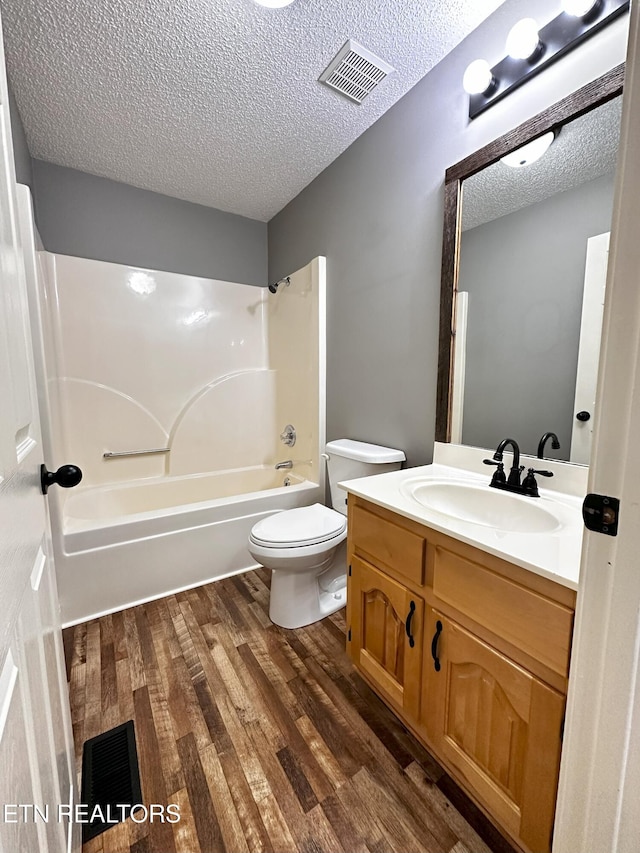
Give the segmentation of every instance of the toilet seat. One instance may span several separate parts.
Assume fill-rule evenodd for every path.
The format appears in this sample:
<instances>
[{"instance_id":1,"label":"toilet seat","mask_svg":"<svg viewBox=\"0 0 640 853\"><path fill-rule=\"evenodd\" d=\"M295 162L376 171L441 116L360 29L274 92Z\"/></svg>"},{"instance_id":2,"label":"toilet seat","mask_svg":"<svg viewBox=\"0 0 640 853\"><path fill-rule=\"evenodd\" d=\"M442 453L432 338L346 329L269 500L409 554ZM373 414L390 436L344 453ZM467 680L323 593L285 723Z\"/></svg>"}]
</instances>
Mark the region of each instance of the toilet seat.
<instances>
[{"instance_id":1,"label":"toilet seat","mask_svg":"<svg viewBox=\"0 0 640 853\"><path fill-rule=\"evenodd\" d=\"M284 511L263 519L255 524L250 535L250 541L264 548L296 548L317 545L341 536L346 528L346 519L344 515L319 503L308 507L302 507Z\"/></svg>"}]
</instances>

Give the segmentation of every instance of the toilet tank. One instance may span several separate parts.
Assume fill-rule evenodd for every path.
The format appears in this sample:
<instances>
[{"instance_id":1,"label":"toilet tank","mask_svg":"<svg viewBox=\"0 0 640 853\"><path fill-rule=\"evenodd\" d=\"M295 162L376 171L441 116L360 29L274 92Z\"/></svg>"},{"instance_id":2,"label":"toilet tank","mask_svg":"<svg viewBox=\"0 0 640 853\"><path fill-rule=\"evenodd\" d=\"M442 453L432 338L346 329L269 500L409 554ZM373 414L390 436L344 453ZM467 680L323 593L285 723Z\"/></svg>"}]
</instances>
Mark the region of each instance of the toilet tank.
<instances>
[{"instance_id":1,"label":"toilet tank","mask_svg":"<svg viewBox=\"0 0 640 853\"><path fill-rule=\"evenodd\" d=\"M327 443L326 447L328 474L332 507L336 510L346 515L346 492L337 486L337 482L379 474L399 469L406 457L403 451L349 439L340 439Z\"/></svg>"}]
</instances>

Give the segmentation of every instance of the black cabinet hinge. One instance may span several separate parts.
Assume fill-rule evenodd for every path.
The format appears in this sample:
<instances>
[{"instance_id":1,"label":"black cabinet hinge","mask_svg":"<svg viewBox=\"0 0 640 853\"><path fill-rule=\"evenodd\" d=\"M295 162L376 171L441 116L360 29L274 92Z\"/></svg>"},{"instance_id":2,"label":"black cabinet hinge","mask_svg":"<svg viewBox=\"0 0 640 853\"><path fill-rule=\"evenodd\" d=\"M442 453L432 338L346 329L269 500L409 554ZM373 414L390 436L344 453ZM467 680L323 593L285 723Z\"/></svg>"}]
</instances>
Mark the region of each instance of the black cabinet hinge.
<instances>
[{"instance_id":1,"label":"black cabinet hinge","mask_svg":"<svg viewBox=\"0 0 640 853\"><path fill-rule=\"evenodd\" d=\"M582 507L582 514L585 526L592 531L612 536L617 536L620 502L618 498L590 493L585 498Z\"/></svg>"},{"instance_id":2,"label":"black cabinet hinge","mask_svg":"<svg viewBox=\"0 0 640 853\"><path fill-rule=\"evenodd\" d=\"M349 564L348 569L348 574L351 578L352 574L352 568L351 564Z\"/></svg>"},{"instance_id":3,"label":"black cabinet hinge","mask_svg":"<svg viewBox=\"0 0 640 853\"><path fill-rule=\"evenodd\" d=\"M349 627L347 638L349 642L351 641L352 637L351 629Z\"/></svg>"}]
</instances>

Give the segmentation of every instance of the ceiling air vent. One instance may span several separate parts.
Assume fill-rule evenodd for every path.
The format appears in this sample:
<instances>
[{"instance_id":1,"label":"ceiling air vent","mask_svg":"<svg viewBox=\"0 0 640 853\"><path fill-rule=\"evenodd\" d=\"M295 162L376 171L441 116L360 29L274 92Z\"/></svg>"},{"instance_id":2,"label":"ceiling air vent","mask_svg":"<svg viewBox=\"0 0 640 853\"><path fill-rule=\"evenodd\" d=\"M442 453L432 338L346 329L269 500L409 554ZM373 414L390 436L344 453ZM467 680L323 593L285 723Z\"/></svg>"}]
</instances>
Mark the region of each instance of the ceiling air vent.
<instances>
[{"instance_id":1,"label":"ceiling air vent","mask_svg":"<svg viewBox=\"0 0 640 853\"><path fill-rule=\"evenodd\" d=\"M319 80L357 103L362 103L363 99L388 75L396 69L353 40L348 40L320 77Z\"/></svg>"}]
</instances>

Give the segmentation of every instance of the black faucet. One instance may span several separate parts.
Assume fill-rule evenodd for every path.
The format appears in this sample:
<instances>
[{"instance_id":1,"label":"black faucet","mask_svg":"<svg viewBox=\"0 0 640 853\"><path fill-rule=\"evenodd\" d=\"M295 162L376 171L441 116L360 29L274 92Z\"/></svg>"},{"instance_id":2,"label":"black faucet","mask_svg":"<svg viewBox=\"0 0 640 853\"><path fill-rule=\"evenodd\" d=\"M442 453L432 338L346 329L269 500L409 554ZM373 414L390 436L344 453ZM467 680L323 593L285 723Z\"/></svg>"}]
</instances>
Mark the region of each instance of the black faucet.
<instances>
[{"instance_id":1,"label":"black faucet","mask_svg":"<svg viewBox=\"0 0 640 853\"><path fill-rule=\"evenodd\" d=\"M561 446L557 435L553 432L548 431L541 438L538 447L537 454L537 458L542 459L544 458L544 451L546 443L550 438L552 441L551 449L558 450Z\"/></svg>"},{"instance_id":2,"label":"black faucet","mask_svg":"<svg viewBox=\"0 0 640 853\"><path fill-rule=\"evenodd\" d=\"M535 474L547 477L554 476L552 472L544 470L536 470L529 468L526 478L521 484L520 479L524 466L520 466L520 450L516 441L510 438L506 438L500 442L491 460L485 459L483 464L496 465L496 470L489 486L532 497L539 497L538 486L535 478ZM508 478L504 474L503 451L507 445L511 445L513 453L513 463Z\"/></svg>"},{"instance_id":3,"label":"black faucet","mask_svg":"<svg viewBox=\"0 0 640 853\"><path fill-rule=\"evenodd\" d=\"M519 446L515 440L510 438L506 438L501 441L493 455L493 459L499 462L503 462L503 451L507 445L511 445L513 453L512 466L506 482L508 486L520 486L520 476L524 466L520 467L520 451Z\"/></svg>"}]
</instances>

